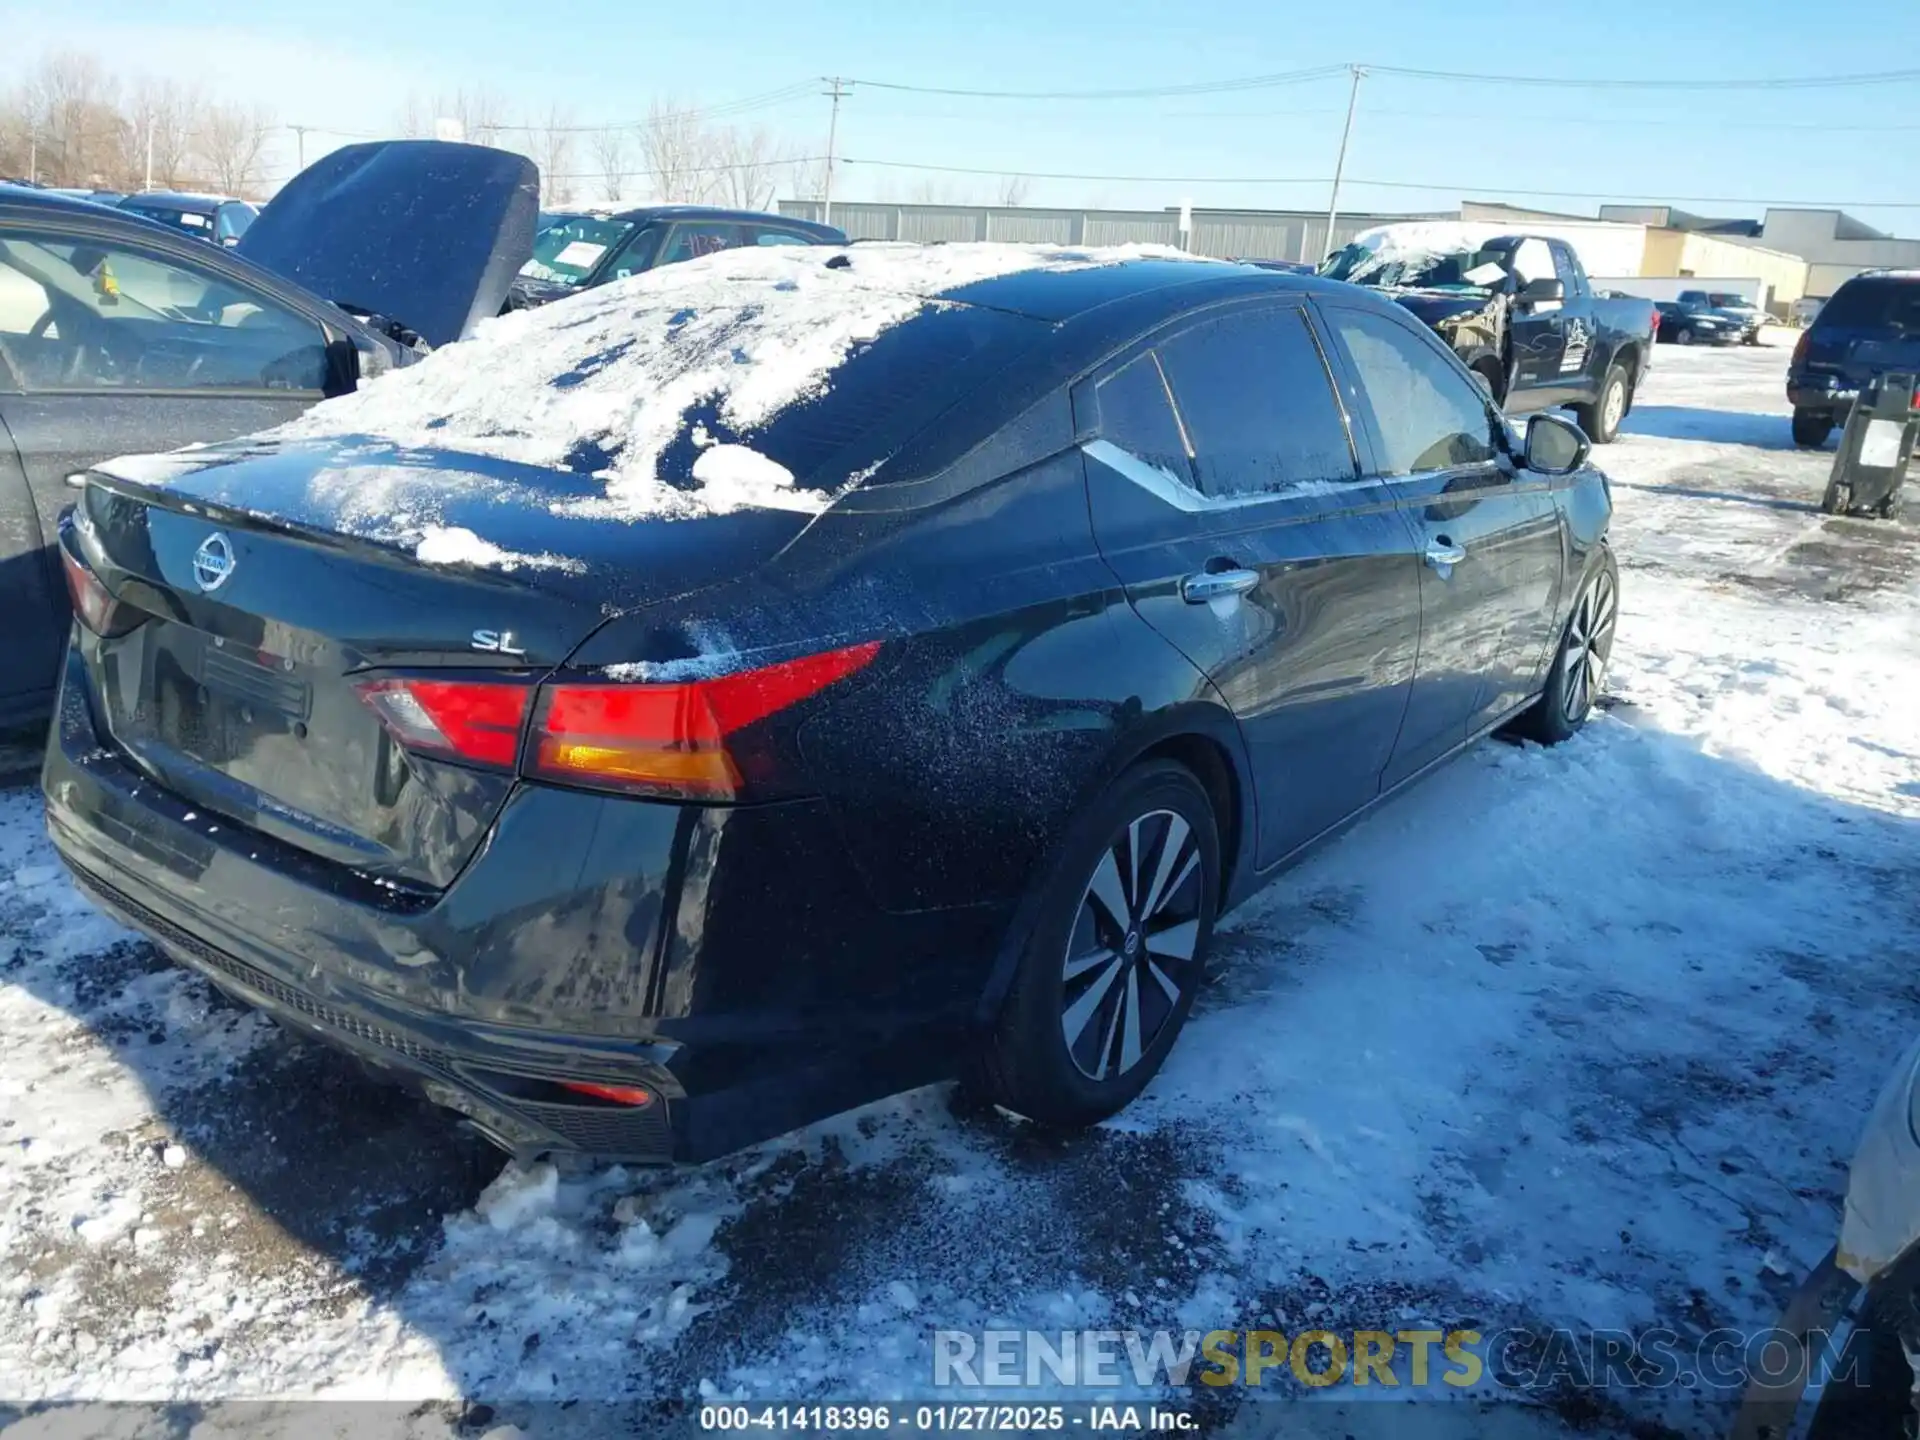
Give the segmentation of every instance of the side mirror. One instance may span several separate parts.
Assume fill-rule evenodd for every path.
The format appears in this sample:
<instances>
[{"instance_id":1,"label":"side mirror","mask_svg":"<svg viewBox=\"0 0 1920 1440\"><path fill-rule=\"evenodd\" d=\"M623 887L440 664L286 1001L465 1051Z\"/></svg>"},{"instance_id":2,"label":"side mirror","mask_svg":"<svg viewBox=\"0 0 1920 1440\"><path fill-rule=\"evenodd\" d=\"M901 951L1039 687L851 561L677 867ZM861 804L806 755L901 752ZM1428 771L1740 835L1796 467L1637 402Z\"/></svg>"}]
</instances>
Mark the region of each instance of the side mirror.
<instances>
[{"instance_id":1,"label":"side mirror","mask_svg":"<svg viewBox=\"0 0 1920 1440\"><path fill-rule=\"evenodd\" d=\"M1586 461L1591 449L1591 442L1578 426L1562 417L1545 413L1537 413L1530 417L1527 428L1523 460L1528 469L1550 476L1566 475L1579 469Z\"/></svg>"},{"instance_id":2,"label":"side mirror","mask_svg":"<svg viewBox=\"0 0 1920 1440\"><path fill-rule=\"evenodd\" d=\"M1522 304L1533 305L1563 301L1565 292L1564 284L1557 278L1547 277L1528 281L1520 290L1518 298Z\"/></svg>"}]
</instances>

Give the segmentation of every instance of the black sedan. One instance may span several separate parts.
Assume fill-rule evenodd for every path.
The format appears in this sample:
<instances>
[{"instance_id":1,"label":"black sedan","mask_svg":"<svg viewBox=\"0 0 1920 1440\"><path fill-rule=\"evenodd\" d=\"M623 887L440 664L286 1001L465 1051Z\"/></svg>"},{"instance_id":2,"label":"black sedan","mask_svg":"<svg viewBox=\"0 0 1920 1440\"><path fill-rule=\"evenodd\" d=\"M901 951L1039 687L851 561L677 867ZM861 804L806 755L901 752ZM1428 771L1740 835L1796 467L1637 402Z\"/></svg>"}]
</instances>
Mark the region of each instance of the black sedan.
<instances>
[{"instance_id":1,"label":"black sedan","mask_svg":"<svg viewBox=\"0 0 1920 1440\"><path fill-rule=\"evenodd\" d=\"M77 613L44 780L52 839L84 890L225 990L413 1085L522 1157L573 1150L648 1162L706 1157L886 1093L956 1075L997 1103L1050 1124L1090 1124L1128 1104L1167 1057L1203 979L1215 920L1308 848L1499 726L1556 743L1589 718L1613 642L1617 592L1607 487L1570 422L1536 414L1521 442L1450 350L1398 305L1349 286L1236 265L1018 247L863 247L714 257L515 318L267 439L95 471L61 542Z\"/></svg>"},{"instance_id":2,"label":"black sedan","mask_svg":"<svg viewBox=\"0 0 1920 1440\"><path fill-rule=\"evenodd\" d=\"M660 205L609 213L543 212L533 254L511 289L510 308L527 308L644 271L734 248L798 245L844 245L848 237L830 226L766 213L684 205Z\"/></svg>"},{"instance_id":3,"label":"black sedan","mask_svg":"<svg viewBox=\"0 0 1920 1440\"><path fill-rule=\"evenodd\" d=\"M326 397L350 392L362 377L413 361L423 347L452 341L495 312L531 245L538 183L532 162L496 150L422 142L394 142L337 149L294 178L236 247L218 248L131 213L33 190L0 186L0 636L0 727L41 719L49 709L70 613L54 547L56 518L75 497L68 481L104 457L232 438L290 419Z\"/></svg>"},{"instance_id":4,"label":"black sedan","mask_svg":"<svg viewBox=\"0 0 1920 1440\"><path fill-rule=\"evenodd\" d=\"M236 246L258 216L260 210L248 202L228 197L159 191L145 191L115 198L118 207L179 230L198 239L223 246Z\"/></svg>"}]
</instances>

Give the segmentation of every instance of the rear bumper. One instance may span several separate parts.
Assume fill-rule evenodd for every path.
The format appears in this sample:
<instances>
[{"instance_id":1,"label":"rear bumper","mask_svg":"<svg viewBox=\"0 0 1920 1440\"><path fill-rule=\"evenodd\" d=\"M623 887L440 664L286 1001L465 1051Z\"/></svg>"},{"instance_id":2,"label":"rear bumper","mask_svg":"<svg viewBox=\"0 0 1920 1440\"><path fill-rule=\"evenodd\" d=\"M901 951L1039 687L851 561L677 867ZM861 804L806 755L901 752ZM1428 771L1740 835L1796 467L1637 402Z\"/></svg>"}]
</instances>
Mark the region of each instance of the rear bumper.
<instances>
[{"instance_id":1,"label":"rear bumper","mask_svg":"<svg viewBox=\"0 0 1920 1440\"><path fill-rule=\"evenodd\" d=\"M154 939L169 955L293 1027L357 1056L463 1115L517 1156L572 1150L638 1162L707 1159L856 1104L950 1074L1003 916L972 910L893 915L873 905L822 809L807 803L732 810L666 805L528 785L517 788L467 870L430 902L386 892L230 820L197 812L128 764L96 728L84 667L69 654L43 773L50 837L82 888L119 919ZM646 1087L659 1098L639 1111L554 1091L559 1080Z\"/></svg>"},{"instance_id":2,"label":"rear bumper","mask_svg":"<svg viewBox=\"0 0 1920 1440\"><path fill-rule=\"evenodd\" d=\"M1858 396L1858 387L1841 375L1817 372L1790 373L1787 383L1788 400L1797 409L1826 412L1841 418L1850 410Z\"/></svg>"}]
</instances>

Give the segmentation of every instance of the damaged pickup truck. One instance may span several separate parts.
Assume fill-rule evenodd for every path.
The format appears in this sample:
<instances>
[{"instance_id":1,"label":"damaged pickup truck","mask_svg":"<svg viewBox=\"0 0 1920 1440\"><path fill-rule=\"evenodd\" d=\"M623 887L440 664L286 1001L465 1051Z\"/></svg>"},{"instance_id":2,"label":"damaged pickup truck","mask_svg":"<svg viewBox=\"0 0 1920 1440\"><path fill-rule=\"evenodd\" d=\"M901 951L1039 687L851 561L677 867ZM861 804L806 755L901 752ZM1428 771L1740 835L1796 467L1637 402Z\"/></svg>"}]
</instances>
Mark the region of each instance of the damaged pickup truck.
<instances>
[{"instance_id":1,"label":"damaged pickup truck","mask_svg":"<svg viewBox=\"0 0 1920 1440\"><path fill-rule=\"evenodd\" d=\"M1652 302L1632 297L1604 298L1596 294L1573 247L1560 238L1498 232L1494 227L1450 222L1419 222L1379 227L1361 234L1322 265L1323 276L1381 290L1437 331L1510 414L1565 406L1594 443L1610 443L1616 436L1650 361L1656 322Z\"/></svg>"}]
</instances>

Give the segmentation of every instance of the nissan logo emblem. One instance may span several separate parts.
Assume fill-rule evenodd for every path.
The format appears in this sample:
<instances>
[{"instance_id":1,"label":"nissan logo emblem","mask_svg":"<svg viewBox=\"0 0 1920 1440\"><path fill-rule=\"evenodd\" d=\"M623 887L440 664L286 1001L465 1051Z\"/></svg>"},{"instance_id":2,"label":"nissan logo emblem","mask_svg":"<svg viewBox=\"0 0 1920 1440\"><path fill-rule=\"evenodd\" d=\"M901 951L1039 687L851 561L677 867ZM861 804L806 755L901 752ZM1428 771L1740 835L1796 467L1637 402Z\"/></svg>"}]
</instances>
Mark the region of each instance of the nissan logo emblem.
<instances>
[{"instance_id":1,"label":"nissan logo emblem","mask_svg":"<svg viewBox=\"0 0 1920 1440\"><path fill-rule=\"evenodd\" d=\"M219 588L231 576L235 563L231 544L223 533L215 532L201 542L193 557L192 566L194 580L203 592L211 592Z\"/></svg>"}]
</instances>

